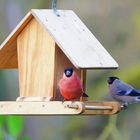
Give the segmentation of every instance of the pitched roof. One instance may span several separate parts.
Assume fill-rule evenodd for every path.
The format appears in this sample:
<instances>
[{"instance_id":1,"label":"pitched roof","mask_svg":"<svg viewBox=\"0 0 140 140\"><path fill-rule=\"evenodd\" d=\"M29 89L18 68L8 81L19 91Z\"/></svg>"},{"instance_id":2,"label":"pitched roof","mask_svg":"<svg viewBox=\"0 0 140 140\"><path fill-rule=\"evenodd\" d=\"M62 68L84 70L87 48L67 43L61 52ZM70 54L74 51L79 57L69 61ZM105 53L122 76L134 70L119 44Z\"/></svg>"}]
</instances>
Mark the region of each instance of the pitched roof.
<instances>
[{"instance_id":1,"label":"pitched roof","mask_svg":"<svg viewBox=\"0 0 140 140\"><path fill-rule=\"evenodd\" d=\"M52 10L34 10L36 9L30 11L21 22L9 36L2 44L0 48L0 58L1 60L1 53L4 49L6 54L7 47L10 47L13 42L15 42L14 46L12 48L16 47L16 41L17 37L27 24L33 17L47 30L54 39L58 45L61 49L74 65L78 68L116 68L119 66L116 62L112 57L105 49L101 44L90 31L79 18L73 11L69 10L59 10L60 16L61 17L58 17L54 14ZM1 61L0 60L0 65L1 65Z\"/></svg>"}]
</instances>

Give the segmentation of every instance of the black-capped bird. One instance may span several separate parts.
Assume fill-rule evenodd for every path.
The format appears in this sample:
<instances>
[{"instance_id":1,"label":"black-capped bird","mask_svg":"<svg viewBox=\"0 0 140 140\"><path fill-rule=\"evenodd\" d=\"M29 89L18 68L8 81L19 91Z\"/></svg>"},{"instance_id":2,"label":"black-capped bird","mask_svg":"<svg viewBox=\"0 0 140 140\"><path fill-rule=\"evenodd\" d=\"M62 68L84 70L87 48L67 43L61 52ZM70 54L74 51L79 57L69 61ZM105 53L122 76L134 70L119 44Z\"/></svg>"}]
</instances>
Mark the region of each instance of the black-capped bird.
<instances>
[{"instance_id":1,"label":"black-capped bird","mask_svg":"<svg viewBox=\"0 0 140 140\"><path fill-rule=\"evenodd\" d=\"M127 106L129 104L135 103L140 101L140 90L136 89L127 83L126 83L122 81L117 77L111 76L113 77L108 77L107 81L109 86L110 95L117 101L121 103L125 106Z\"/></svg>"}]
</instances>

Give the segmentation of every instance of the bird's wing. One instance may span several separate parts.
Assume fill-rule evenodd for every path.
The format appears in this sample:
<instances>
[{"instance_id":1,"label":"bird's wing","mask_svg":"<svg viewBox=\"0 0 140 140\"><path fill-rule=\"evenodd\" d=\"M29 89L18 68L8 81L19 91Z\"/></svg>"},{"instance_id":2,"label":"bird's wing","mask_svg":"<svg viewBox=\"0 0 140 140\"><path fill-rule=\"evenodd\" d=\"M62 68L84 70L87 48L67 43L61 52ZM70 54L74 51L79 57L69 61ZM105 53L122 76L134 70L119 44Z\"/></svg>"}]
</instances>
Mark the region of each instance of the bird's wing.
<instances>
[{"instance_id":1,"label":"bird's wing","mask_svg":"<svg viewBox=\"0 0 140 140\"><path fill-rule=\"evenodd\" d=\"M140 96L140 90L134 89L132 90L131 91L127 96Z\"/></svg>"},{"instance_id":2,"label":"bird's wing","mask_svg":"<svg viewBox=\"0 0 140 140\"><path fill-rule=\"evenodd\" d=\"M122 96L140 96L140 90L138 90L134 88L130 85L121 81L118 83L117 89L116 87L117 91L117 95Z\"/></svg>"},{"instance_id":3,"label":"bird's wing","mask_svg":"<svg viewBox=\"0 0 140 140\"><path fill-rule=\"evenodd\" d=\"M131 90L127 91L129 90L119 90L117 93L117 95L122 96L140 96L140 91L136 89Z\"/></svg>"}]
</instances>

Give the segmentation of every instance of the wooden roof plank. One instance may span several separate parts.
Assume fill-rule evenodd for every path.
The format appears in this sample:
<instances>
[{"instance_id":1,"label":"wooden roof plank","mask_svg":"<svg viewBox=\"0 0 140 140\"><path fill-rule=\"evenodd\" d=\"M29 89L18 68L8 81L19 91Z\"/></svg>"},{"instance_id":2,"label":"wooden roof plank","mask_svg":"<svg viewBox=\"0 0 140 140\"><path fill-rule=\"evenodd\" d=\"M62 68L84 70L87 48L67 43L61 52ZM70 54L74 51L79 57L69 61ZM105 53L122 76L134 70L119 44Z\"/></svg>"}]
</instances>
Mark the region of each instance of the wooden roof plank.
<instances>
[{"instance_id":1,"label":"wooden roof plank","mask_svg":"<svg viewBox=\"0 0 140 140\"><path fill-rule=\"evenodd\" d=\"M88 69L98 68L102 69L107 68L116 68L119 66L116 62L112 57L105 49L101 44L90 31L79 18L73 11L69 10L59 10L60 16L61 17L57 17L53 12L53 10L39 10L33 9L35 10L31 10L17 26L13 31L2 44L0 47L0 58L4 58L0 61L0 68L17 68L17 42L16 44L17 37L24 28L33 17L35 17L38 22L47 30L54 39L58 45L65 54L70 60L77 68ZM6 58L6 61L3 59Z\"/></svg>"},{"instance_id":2,"label":"wooden roof plank","mask_svg":"<svg viewBox=\"0 0 140 140\"><path fill-rule=\"evenodd\" d=\"M73 11L69 10L59 10L60 16L61 17L58 17L54 14L52 10L35 10L35 9L31 11L34 16L44 27L49 32L66 55L72 62L77 68L116 68L119 66L116 62L112 57L104 48L101 44L90 31Z\"/></svg>"},{"instance_id":3,"label":"wooden roof plank","mask_svg":"<svg viewBox=\"0 0 140 140\"><path fill-rule=\"evenodd\" d=\"M0 68L16 68L18 67L17 52L17 37L19 34L24 28L27 24L32 18L33 17L30 11L17 26L5 40L1 45L0 48Z\"/></svg>"}]
</instances>

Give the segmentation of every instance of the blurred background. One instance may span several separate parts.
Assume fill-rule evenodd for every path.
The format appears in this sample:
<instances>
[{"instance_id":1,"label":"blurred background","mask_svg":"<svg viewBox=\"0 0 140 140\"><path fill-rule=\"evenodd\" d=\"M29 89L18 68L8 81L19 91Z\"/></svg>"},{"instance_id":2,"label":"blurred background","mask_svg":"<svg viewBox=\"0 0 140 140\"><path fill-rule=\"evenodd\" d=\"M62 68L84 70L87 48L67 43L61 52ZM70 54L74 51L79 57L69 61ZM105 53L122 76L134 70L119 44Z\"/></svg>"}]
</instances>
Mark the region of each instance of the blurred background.
<instances>
[{"instance_id":1,"label":"blurred background","mask_svg":"<svg viewBox=\"0 0 140 140\"><path fill-rule=\"evenodd\" d=\"M87 88L86 92L90 95L90 100L112 100L108 93L106 78L113 75L120 77L123 80L140 89L140 18L140 0L119 0L115 1L109 0L58 0L58 9L71 9L77 14L102 44L110 53L118 63L120 67L116 70L92 70L88 71L87 82ZM123 140L136 140L140 139L140 110L139 112L140 105L139 103L130 106L129 108L121 112L117 115L107 116L65 116L49 116L45 117L37 116L16 117L10 116L0 116L0 140L46 140L44 139L53 140ZM14 28L30 9L41 8L50 8L50 0L0 0L0 45ZM18 74L17 70L0 70L0 100L15 100L19 93L18 84Z\"/></svg>"}]
</instances>

